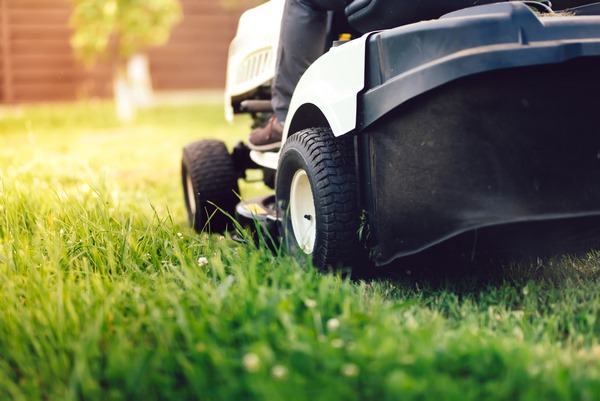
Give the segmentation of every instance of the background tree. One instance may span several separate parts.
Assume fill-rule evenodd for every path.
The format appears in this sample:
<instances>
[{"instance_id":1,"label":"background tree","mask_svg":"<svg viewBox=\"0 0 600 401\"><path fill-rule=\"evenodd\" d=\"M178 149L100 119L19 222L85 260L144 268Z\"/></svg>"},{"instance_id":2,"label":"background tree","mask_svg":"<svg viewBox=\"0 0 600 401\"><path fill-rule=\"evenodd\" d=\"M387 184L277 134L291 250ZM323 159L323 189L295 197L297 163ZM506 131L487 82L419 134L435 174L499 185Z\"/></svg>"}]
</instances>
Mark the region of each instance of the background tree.
<instances>
[{"instance_id":1,"label":"background tree","mask_svg":"<svg viewBox=\"0 0 600 401\"><path fill-rule=\"evenodd\" d=\"M181 18L181 6L178 0L72 0L73 10L69 23L73 29L71 44L77 59L85 65L92 66L101 58L108 59L114 64L114 90L119 116L126 121L132 117L135 106L131 78L127 72L127 68L133 57L150 47L163 44L168 40L172 28Z\"/></svg>"}]
</instances>

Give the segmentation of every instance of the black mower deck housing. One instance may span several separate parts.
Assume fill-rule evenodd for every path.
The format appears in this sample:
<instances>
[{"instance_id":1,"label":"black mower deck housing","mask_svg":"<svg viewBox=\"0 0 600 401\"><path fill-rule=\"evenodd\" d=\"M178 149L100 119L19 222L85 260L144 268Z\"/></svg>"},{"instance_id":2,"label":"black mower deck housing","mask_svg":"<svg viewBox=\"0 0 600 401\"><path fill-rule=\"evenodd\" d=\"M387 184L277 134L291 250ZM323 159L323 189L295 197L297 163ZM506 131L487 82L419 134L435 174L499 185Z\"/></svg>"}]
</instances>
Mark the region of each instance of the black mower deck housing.
<instances>
[{"instance_id":1,"label":"black mower deck housing","mask_svg":"<svg viewBox=\"0 0 600 401\"><path fill-rule=\"evenodd\" d=\"M366 88L359 96L356 142L361 204L368 218L372 260L379 265L421 251L459 234L488 227L530 222L553 221L560 223L572 219L600 216L600 26L598 17L537 17L525 4L508 2L463 10L426 23L414 24L371 34L367 44Z\"/></svg>"}]
</instances>

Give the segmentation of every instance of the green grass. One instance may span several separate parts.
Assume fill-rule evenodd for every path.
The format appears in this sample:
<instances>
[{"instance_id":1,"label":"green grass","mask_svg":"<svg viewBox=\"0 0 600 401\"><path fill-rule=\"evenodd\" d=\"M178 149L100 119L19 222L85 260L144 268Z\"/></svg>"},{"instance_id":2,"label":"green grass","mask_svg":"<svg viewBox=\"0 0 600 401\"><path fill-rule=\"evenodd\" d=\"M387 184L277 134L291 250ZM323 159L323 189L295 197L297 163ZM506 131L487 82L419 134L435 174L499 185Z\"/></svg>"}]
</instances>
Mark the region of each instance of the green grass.
<instances>
[{"instance_id":1,"label":"green grass","mask_svg":"<svg viewBox=\"0 0 600 401\"><path fill-rule=\"evenodd\" d=\"M0 120L0 395L1 400L246 400L429 400L595 400L600 395L600 253L593 253L578 259L566 257L542 262L446 273L437 265L438 276L399 274L369 281L350 281L337 274L320 274L291 258L218 236L196 235L187 226L179 180L179 160L182 146L201 137L220 137L230 145L247 135L247 121L243 120L231 127L223 122L220 104L164 107L142 113L136 123L123 126L115 121L109 104L95 104L26 108L19 112L4 111ZM261 186L245 185L242 194L260 193Z\"/></svg>"}]
</instances>

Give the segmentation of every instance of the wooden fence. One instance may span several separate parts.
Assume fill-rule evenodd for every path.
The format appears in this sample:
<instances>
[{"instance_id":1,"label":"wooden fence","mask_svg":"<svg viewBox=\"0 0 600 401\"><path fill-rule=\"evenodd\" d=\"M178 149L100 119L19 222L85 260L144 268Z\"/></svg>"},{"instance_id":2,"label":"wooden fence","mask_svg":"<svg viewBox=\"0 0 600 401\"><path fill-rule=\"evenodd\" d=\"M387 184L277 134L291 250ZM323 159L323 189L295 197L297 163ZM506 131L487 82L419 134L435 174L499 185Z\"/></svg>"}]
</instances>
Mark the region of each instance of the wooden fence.
<instances>
[{"instance_id":1,"label":"wooden fence","mask_svg":"<svg viewBox=\"0 0 600 401\"><path fill-rule=\"evenodd\" d=\"M85 69L76 62L69 44L71 31L68 25L71 9L70 0L0 0L0 103L14 103L67 100L82 98L110 96L112 92L111 79L111 68L105 63L101 63L90 69ZM185 17L173 30L170 41L162 47L150 49L148 53L153 86L155 90L208 89L223 88L225 80L225 72L228 43L235 34L236 25L241 11L225 8L221 0L181 0Z\"/></svg>"}]
</instances>

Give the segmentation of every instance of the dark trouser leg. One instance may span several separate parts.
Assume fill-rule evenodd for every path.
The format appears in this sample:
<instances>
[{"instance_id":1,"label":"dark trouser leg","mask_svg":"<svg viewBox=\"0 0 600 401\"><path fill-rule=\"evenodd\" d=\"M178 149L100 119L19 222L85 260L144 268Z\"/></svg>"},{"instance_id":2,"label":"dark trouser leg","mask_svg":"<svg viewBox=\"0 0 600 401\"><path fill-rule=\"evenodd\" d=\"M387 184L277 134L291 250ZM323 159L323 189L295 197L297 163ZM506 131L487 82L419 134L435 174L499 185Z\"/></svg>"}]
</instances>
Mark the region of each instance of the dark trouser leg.
<instances>
[{"instance_id":1,"label":"dark trouser leg","mask_svg":"<svg viewBox=\"0 0 600 401\"><path fill-rule=\"evenodd\" d=\"M275 76L272 87L272 103L277 119L283 123L286 118L292 94L300 78L305 71L325 50L325 46L327 23L327 10L333 10L338 11L343 10L346 0L286 0L282 21Z\"/></svg>"}]
</instances>

